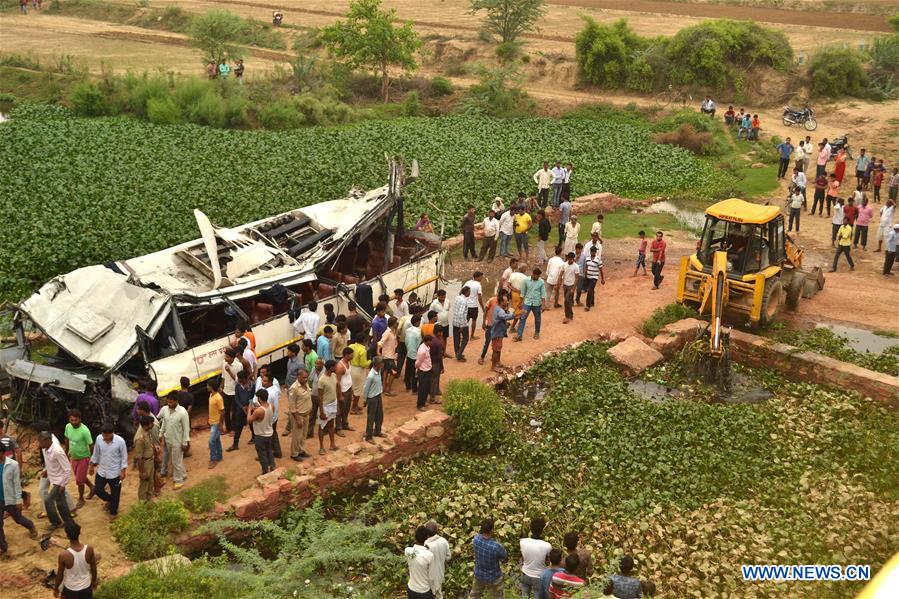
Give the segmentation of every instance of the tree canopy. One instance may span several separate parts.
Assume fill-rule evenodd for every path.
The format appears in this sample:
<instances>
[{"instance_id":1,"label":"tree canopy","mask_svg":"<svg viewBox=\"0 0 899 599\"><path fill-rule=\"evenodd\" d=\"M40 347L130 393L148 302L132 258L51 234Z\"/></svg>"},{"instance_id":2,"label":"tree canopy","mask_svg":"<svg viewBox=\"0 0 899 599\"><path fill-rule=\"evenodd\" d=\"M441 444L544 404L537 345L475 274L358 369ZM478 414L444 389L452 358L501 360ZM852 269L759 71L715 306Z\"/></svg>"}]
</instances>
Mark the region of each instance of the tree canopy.
<instances>
[{"instance_id":1,"label":"tree canopy","mask_svg":"<svg viewBox=\"0 0 899 599\"><path fill-rule=\"evenodd\" d=\"M239 16L226 10L214 9L192 19L189 30L189 35L193 45L201 50L204 54L204 60L213 60L218 64L227 58L237 59L242 57L242 49L237 43L244 25L244 20Z\"/></svg>"},{"instance_id":2,"label":"tree canopy","mask_svg":"<svg viewBox=\"0 0 899 599\"><path fill-rule=\"evenodd\" d=\"M333 55L343 60L353 68L370 68L381 76L381 98L386 102L389 96L390 68L395 67L408 71L416 69L417 65L414 54L422 44L410 21L397 26L396 10L382 11L380 0L355 0L350 3L350 9L345 20L322 29L322 40Z\"/></svg>"},{"instance_id":3,"label":"tree canopy","mask_svg":"<svg viewBox=\"0 0 899 599\"><path fill-rule=\"evenodd\" d=\"M510 44L515 43L521 34L539 29L536 26L546 13L544 0L471 0L470 9L471 13L484 12L483 26L485 30L499 37L503 44Z\"/></svg>"}]
</instances>

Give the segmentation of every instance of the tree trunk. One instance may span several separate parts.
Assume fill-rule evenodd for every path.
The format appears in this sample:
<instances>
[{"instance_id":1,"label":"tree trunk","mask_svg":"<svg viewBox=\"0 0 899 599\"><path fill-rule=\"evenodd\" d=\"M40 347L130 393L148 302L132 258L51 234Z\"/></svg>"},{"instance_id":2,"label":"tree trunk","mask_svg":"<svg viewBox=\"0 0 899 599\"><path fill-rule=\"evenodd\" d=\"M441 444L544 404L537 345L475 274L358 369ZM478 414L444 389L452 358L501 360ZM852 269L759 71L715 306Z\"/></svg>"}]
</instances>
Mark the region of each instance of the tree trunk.
<instances>
[{"instance_id":1,"label":"tree trunk","mask_svg":"<svg viewBox=\"0 0 899 599\"><path fill-rule=\"evenodd\" d=\"M382 60L381 66L382 86L382 98L384 103L387 103L389 98L389 86L388 69L388 65L386 60Z\"/></svg>"}]
</instances>

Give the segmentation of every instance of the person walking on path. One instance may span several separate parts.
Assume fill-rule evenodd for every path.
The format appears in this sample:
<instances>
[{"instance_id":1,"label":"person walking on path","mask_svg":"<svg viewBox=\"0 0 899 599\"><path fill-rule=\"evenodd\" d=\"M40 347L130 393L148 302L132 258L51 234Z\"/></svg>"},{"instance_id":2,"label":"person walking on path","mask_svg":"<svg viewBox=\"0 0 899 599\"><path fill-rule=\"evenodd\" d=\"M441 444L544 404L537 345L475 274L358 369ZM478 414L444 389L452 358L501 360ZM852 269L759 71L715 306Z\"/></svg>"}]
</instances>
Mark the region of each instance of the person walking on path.
<instances>
[{"instance_id":1,"label":"person walking on path","mask_svg":"<svg viewBox=\"0 0 899 599\"><path fill-rule=\"evenodd\" d=\"M502 599L504 593L501 564L508 559L508 554L505 548L493 538L494 526L494 519L488 518L483 521L480 528L480 533L475 536L472 543L474 556L474 572L472 589L469 595L469 599L478 599L486 593L494 599Z\"/></svg>"},{"instance_id":2,"label":"person walking on path","mask_svg":"<svg viewBox=\"0 0 899 599\"><path fill-rule=\"evenodd\" d=\"M269 401L270 397L268 391L260 388L255 394L255 398L248 415L248 421L254 433L254 444L263 475L275 469L273 449L273 444L275 433L272 423L274 415L274 410Z\"/></svg>"},{"instance_id":3,"label":"person walking on path","mask_svg":"<svg viewBox=\"0 0 899 599\"><path fill-rule=\"evenodd\" d=\"M860 242L863 250L866 250L869 224L873 217L873 207L870 206L866 197L861 200L861 204L857 209L857 213L855 223L855 230L853 242L853 248L857 249Z\"/></svg>"},{"instance_id":4,"label":"person walking on path","mask_svg":"<svg viewBox=\"0 0 899 599\"><path fill-rule=\"evenodd\" d=\"M126 443L122 437L114 433L113 425L107 422L102 426L100 438L96 439L90 463L90 475L95 475L94 491L96 496L106 503L106 508L111 517L117 517L121 491L121 487L126 477L128 463L128 456Z\"/></svg>"},{"instance_id":5,"label":"person walking on path","mask_svg":"<svg viewBox=\"0 0 899 599\"><path fill-rule=\"evenodd\" d=\"M831 272L836 272L839 258L841 254L845 254L847 262L849 263L850 271L854 271L854 263L851 257L850 252L852 236L852 227L848 218L844 218L843 223L836 232L837 246L837 250L835 254L832 267Z\"/></svg>"},{"instance_id":6,"label":"person walking on path","mask_svg":"<svg viewBox=\"0 0 899 599\"><path fill-rule=\"evenodd\" d=\"M439 529L438 523L432 518L424 526L428 536L424 544L432 553L434 558L430 566L428 576L431 590L434 594L434 599L443 599L442 585L445 579L445 571L446 565L451 558L452 553L451 548L447 540L438 533Z\"/></svg>"},{"instance_id":7,"label":"person walking on path","mask_svg":"<svg viewBox=\"0 0 899 599\"><path fill-rule=\"evenodd\" d=\"M93 547L80 542L81 527L73 521L65 525L65 532L69 542L69 547L58 556L55 580L53 591L54 597L65 599L91 599L98 580L97 569L98 556Z\"/></svg>"},{"instance_id":8,"label":"person walking on path","mask_svg":"<svg viewBox=\"0 0 899 599\"><path fill-rule=\"evenodd\" d=\"M535 328L534 339L539 339L541 327L541 313L545 306L547 294L546 292L545 283L541 277L542 272L540 268L534 268L531 277L525 280L522 284L521 294L523 299L523 303L522 314L518 326L517 335L514 341L521 341L527 320L529 314L534 313L534 326Z\"/></svg>"},{"instance_id":9,"label":"person walking on path","mask_svg":"<svg viewBox=\"0 0 899 599\"><path fill-rule=\"evenodd\" d=\"M803 198L803 206L807 211L807 196L806 192L807 182L807 178L804 172L802 172L798 167L794 169L791 179L791 185L799 189L799 191Z\"/></svg>"},{"instance_id":10,"label":"person walking on path","mask_svg":"<svg viewBox=\"0 0 899 599\"><path fill-rule=\"evenodd\" d=\"M563 267L561 278L562 278L565 316L563 324L570 322L573 318L574 294L580 278L580 268L575 261L575 253L570 251L567 255L567 261Z\"/></svg>"},{"instance_id":11,"label":"person walking on path","mask_svg":"<svg viewBox=\"0 0 899 599\"><path fill-rule=\"evenodd\" d=\"M434 599L435 596L431 587L430 572L434 558L433 553L425 546L428 536L425 526L419 526L415 532L415 543L410 547L406 547L404 552L409 574L407 584L407 599Z\"/></svg>"},{"instance_id":12,"label":"person walking on path","mask_svg":"<svg viewBox=\"0 0 899 599\"><path fill-rule=\"evenodd\" d=\"M833 248L836 244L837 232L844 222L844 209L843 200L840 198L836 198L834 206L834 210L832 220L832 233L831 244Z\"/></svg>"},{"instance_id":13,"label":"person walking on path","mask_svg":"<svg viewBox=\"0 0 899 599\"><path fill-rule=\"evenodd\" d=\"M69 413L69 421L64 429L65 447L69 456L70 462L79 494L76 510L82 508L85 504L84 490L86 486L90 488L89 498L93 497L94 493L93 486L88 477L89 464L92 451L93 439L88 427L81 422L81 412L77 409L71 409Z\"/></svg>"},{"instance_id":14,"label":"person walking on path","mask_svg":"<svg viewBox=\"0 0 899 599\"><path fill-rule=\"evenodd\" d=\"M663 238L663 231L656 231L656 238L652 243L650 247L650 251L653 257L653 261L651 269L653 276L653 290L657 290L665 277L661 274L665 263L666 256L665 254L667 245Z\"/></svg>"},{"instance_id":15,"label":"person walking on path","mask_svg":"<svg viewBox=\"0 0 899 599\"><path fill-rule=\"evenodd\" d=\"M544 209L548 204L548 198L550 187L554 178L553 174L549 167L549 163L544 160L542 169L539 170L534 173L533 178L538 190L539 206Z\"/></svg>"},{"instance_id":16,"label":"person walking on path","mask_svg":"<svg viewBox=\"0 0 899 599\"><path fill-rule=\"evenodd\" d=\"M486 257L491 263L495 256L497 245L497 238L499 231L499 222L496 218L495 212L491 209L481 225L483 225L482 234L483 234L481 248L478 257L478 261L483 261Z\"/></svg>"},{"instance_id":17,"label":"person walking on path","mask_svg":"<svg viewBox=\"0 0 899 599\"><path fill-rule=\"evenodd\" d=\"M561 202L559 208L559 220L557 224L558 234L558 245L563 246L566 236L567 226L570 221L572 205L569 198L565 197Z\"/></svg>"},{"instance_id":18,"label":"person walking on path","mask_svg":"<svg viewBox=\"0 0 899 599\"><path fill-rule=\"evenodd\" d=\"M584 270L584 278L586 297L585 311L589 312L595 304L595 288L598 281L603 285L605 284L603 265L601 258L596 247L590 247L590 254L585 261Z\"/></svg>"},{"instance_id":19,"label":"person walking on path","mask_svg":"<svg viewBox=\"0 0 899 599\"><path fill-rule=\"evenodd\" d=\"M817 210L819 216L823 215L825 203L825 199L829 185L829 183L826 175L822 174L816 177L815 182L815 189L813 203L810 215L814 215Z\"/></svg>"},{"instance_id":20,"label":"person walking on path","mask_svg":"<svg viewBox=\"0 0 899 599\"><path fill-rule=\"evenodd\" d=\"M530 537L521 538L519 543L522 560L520 585L522 598L539 597L540 593L540 582L549 552L552 550L552 545L543 539L543 532L546 526L546 518L538 517L532 519L530 523Z\"/></svg>"},{"instance_id":21,"label":"person walking on path","mask_svg":"<svg viewBox=\"0 0 899 599\"><path fill-rule=\"evenodd\" d=\"M162 461L160 475L165 478L171 461L171 469L175 490L181 489L186 479L186 472L183 459L190 440L190 420L186 410L178 402L176 393L171 393L165 399L166 405L161 409L159 417L162 448ZM248 385L248 376L242 372L244 385ZM228 449L236 449L236 442L239 432L235 431L235 445ZM236 388L241 388L241 382Z\"/></svg>"},{"instance_id":22,"label":"person walking on path","mask_svg":"<svg viewBox=\"0 0 899 599\"><path fill-rule=\"evenodd\" d=\"M469 205L461 223L461 228L463 235L463 259L477 259L477 252L475 248L475 206Z\"/></svg>"},{"instance_id":23,"label":"person walking on path","mask_svg":"<svg viewBox=\"0 0 899 599\"><path fill-rule=\"evenodd\" d=\"M561 275L565 262L561 255L562 251L561 246L554 247L554 256L547 261L546 284L546 292L547 302L546 311L550 310L549 300L552 299L552 308L557 308L561 307L559 300L561 286Z\"/></svg>"},{"instance_id":24,"label":"person walking on path","mask_svg":"<svg viewBox=\"0 0 899 599\"><path fill-rule=\"evenodd\" d=\"M835 175L831 174L827 189L827 195L826 199L827 203L827 217L831 217L831 206L836 204L838 201L838 197L840 186L840 181L837 180ZM840 222L842 219L842 213L841 215ZM842 212L842 205L840 209Z\"/></svg>"},{"instance_id":25,"label":"person walking on path","mask_svg":"<svg viewBox=\"0 0 899 599\"><path fill-rule=\"evenodd\" d=\"M382 357L376 356L372 358L372 365L363 387L363 405L367 410L364 440L374 444L373 437L383 437L382 428L384 415L383 410L383 392L381 371L384 363Z\"/></svg>"},{"instance_id":26,"label":"person walking on path","mask_svg":"<svg viewBox=\"0 0 899 599\"><path fill-rule=\"evenodd\" d=\"M21 483L21 473L19 463L13 458L14 450L10 439L4 437L0 442L0 560L6 556L9 548L4 529L4 522L6 514L15 522L29 531L30 538L36 539L38 534L34 523L22 514L23 502Z\"/></svg>"},{"instance_id":27,"label":"person walking on path","mask_svg":"<svg viewBox=\"0 0 899 599\"><path fill-rule=\"evenodd\" d=\"M789 217L788 232L792 231L794 223L795 221L796 228L796 232L799 233L800 227L800 218L803 201L802 195L797 187L793 187L788 199Z\"/></svg>"},{"instance_id":28,"label":"person walking on path","mask_svg":"<svg viewBox=\"0 0 899 599\"><path fill-rule=\"evenodd\" d=\"M490 332L492 353L491 365L491 369L496 372L500 372L504 367L501 363L501 353L504 339L508 334L508 330L509 322L515 318L515 313L509 310L510 303L508 295L503 295L498 304L493 310L491 328Z\"/></svg>"},{"instance_id":29,"label":"person walking on path","mask_svg":"<svg viewBox=\"0 0 899 599\"><path fill-rule=\"evenodd\" d=\"M790 163L790 159L795 148L791 142L791 138L787 137L784 141L777 145L776 149L779 151L779 166L777 175L777 179L781 179L785 178Z\"/></svg>"},{"instance_id":30,"label":"person walking on path","mask_svg":"<svg viewBox=\"0 0 899 599\"><path fill-rule=\"evenodd\" d=\"M134 439L134 445L132 451L135 469L137 471L139 483L137 497L140 502L150 502L154 496L155 466L155 449L150 432L154 424L153 418L148 415L142 415L139 421L139 429Z\"/></svg>"},{"instance_id":31,"label":"person walking on path","mask_svg":"<svg viewBox=\"0 0 899 599\"><path fill-rule=\"evenodd\" d=\"M883 273L886 277L894 275L891 271L896 258L897 244L897 239L899 239L899 224L895 224L890 232L887 236L887 245L883 269Z\"/></svg>"},{"instance_id":32,"label":"person walking on path","mask_svg":"<svg viewBox=\"0 0 899 599\"><path fill-rule=\"evenodd\" d=\"M218 379L211 379L207 383L207 389L209 393L208 416L208 423L210 427L210 431L208 443L210 457L208 467L210 469L215 468L223 458L221 438L222 434L227 431L224 427L224 401L222 396L219 391L220 385Z\"/></svg>"},{"instance_id":33,"label":"person walking on path","mask_svg":"<svg viewBox=\"0 0 899 599\"><path fill-rule=\"evenodd\" d=\"M481 353L478 360L478 365L483 365L491 342L491 330L493 313L494 309L500 302L503 296L508 296L507 291L499 290L496 296L491 297L485 305L485 312L482 327L485 333L485 337Z\"/></svg>"},{"instance_id":34,"label":"person walking on path","mask_svg":"<svg viewBox=\"0 0 899 599\"><path fill-rule=\"evenodd\" d=\"M537 259L541 265L545 264L547 262L546 245L552 230L552 226L546 214L545 210L541 209L537 212L538 233L537 250Z\"/></svg>"},{"instance_id":35,"label":"person walking on path","mask_svg":"<svg viewBox=\"0 0 899 599\"><path fill-rule=\"evenodd\" d=\"M562 246L562 253L567 256L568 253L574 252L577 244L580 230L580 224L578 223L576 215L571 215L568 222L565 226L564 239Z\"/></svg>"},{"instance_id":36,"label":"person walking on path","mask_svg":"<svg viewBox=\"0 0 899 599\"><path fill-rule=\"evenodd\" d=\"M49 431L42 431L37 437L44 461L44 469L40 477L48 479L50 487L49 491L44 501L44 508L52 531L70 522L74 522L69 507L65 490L71 475L70 464L65 451L56 438ZM95 487L95 494L100 494ZM110 430L112 425L107 425Z\"/></svg>"},{"instance_id":37,"label":"person walking on path","mask_svg":"<svg viewBox=\"0 0 899 599\"><path fill-rule=\"evenodd\" d=\"M429 335L425 335L422 340L416 351L414 367L418 378L417 403L417 409L425 412L427 400L431 390L431 376L432 366L430 346L434 338Z\"/></svg>"},{"instance_id":38,"label":"person walking on path","mask_svg":"<svg viewBox=\"0 0 899 599\"><path fill-rule=\"evenodd\" d=\"M647 273L646 268L646 254L648 245L648 241L645 237L645 231L640 230L638 234L639 238L638 250L638 254L635 267L635 270L632 276L636 276L642 267L644 277Z\"/></svg>"},{"instance_id":39,"label":"person walking on path","mask_svg":"<svg viewBox=\"0 0 899 599\"><path fill-rule=\"evenodd\" d=\"M881 252L883 241L886 239L893 228L893 222L895 210L894 204L895 200L889 199L884 206L880 208L877 236L878 246L876 252Z\"/></svg>"},{"instance_id":40,"label":"person walking on path","mask_svg":"<svg viewBox=\"0 0 899 599\"><path fill-rule=\"evenodd\" d=\"M451 321L453 329L453 347L456 360L465 362L464 352L467 346L469 339L469 320L468 316L469 306L468 301L470 297L470 290L468 286L463 286L459 294L454 300L453 304Z\"/></svg>"},{"instance_id":41,"label":"person walking on path","mask_svg":"<svg viewBox=\"0 0 899 599\"><path fill-rule=\"evenodd\" d=\"M305 458L310 456L305 449L306 434L308 429L308 423L312 407L311 391L308 384L309 374L304 370L300 370L297 379L288 390L288 416L292 423L291 436L291 447L290 451L291 459L295 461L301 461Z\"/></svg>"},{"instance_id":42,"label":"person walking on path","mask_svg":"<svg viewBox=\"0 0 899 599\"><path fill-rule=\"evenodd\" d=\"M567 172L561 165L561 161L557 160L552 170L552 189L553 193L552 206L554 209L558 209L561 199L563 183L564 184Z\"/></svg>"}]
</instances>

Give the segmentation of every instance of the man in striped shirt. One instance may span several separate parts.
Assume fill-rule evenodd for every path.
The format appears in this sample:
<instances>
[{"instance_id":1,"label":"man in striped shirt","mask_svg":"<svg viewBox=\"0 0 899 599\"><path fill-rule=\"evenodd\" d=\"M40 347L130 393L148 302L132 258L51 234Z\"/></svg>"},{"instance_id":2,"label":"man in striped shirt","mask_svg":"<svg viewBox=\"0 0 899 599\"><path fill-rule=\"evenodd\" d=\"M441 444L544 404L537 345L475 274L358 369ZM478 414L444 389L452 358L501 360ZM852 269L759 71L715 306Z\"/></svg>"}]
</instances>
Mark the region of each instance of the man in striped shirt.
<instances>
[{"instance_id":1,"label":"man in striped shirt","mask_svg":"<svg viewBox=\"0 0 899 599\"><path fill-rule=\"evenodd\" d=\"M595 304L595 289L598 279L603 286L605 282L604 277L603 265L601 261L601 257L597 255L597 247L590 247L590 255L586 259L584 265L584 288L586 292L586 302L585 311L589 311Z\"/></svg>"},{"instance_id":2,"label":"man in striped shirt","mask_svg":"<svg viewBox=\"0 0 899 599\"><path fill-rule=\"evenodd\" d=\"M565 568L553 575L550 587L550 595L551 599L559 599L569 597L574 593L583 588L586 584L584 580L573 573L579 566L579 557L577 553L571 553L565 557Z\"/></svg>"}]
</instances>

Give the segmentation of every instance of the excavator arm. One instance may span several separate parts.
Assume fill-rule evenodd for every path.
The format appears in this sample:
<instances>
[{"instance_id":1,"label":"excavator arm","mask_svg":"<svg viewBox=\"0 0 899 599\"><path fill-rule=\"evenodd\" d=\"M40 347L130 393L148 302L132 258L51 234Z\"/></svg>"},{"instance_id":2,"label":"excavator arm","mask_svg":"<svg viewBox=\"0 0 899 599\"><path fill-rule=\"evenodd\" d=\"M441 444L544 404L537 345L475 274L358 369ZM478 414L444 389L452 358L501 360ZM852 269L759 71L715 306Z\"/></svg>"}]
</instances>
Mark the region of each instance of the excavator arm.
<instances>
[{"instance_id":1,"label":"excavator arm","mask_svg":"<svg viewBox=\"0 0 899 599\"><path fill-rule=\"evenodd\" d=\"M727 276L727 253L723 251L714 252L711 275L707 280L699 313L705 313L708 309L711 313L711 319L709 327L710 339L710 353L715 357L721 357L724 352L723 333L723 313L729 299L729 286Z\"/></svg>"}]
</instances>

